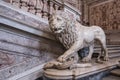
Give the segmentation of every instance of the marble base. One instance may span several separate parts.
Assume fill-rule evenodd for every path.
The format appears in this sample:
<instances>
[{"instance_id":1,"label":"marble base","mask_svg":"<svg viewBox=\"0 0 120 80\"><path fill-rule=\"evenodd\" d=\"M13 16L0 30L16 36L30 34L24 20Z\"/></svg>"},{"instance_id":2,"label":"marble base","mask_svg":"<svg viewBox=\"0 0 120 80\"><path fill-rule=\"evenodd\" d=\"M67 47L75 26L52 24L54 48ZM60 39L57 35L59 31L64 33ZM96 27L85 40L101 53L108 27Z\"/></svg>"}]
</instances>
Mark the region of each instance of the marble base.
<instances>
[{"instance_id":1,"label":"marble base","mask_svg":"<svg viewBox=\"0 0 120 80\"><path fill-rule=\"evenodd\" d=\"M52 79L44 76L43 78L42 78L37 80L41 80L41 79L44 80L102 80L104 77L105 76L109 74L110 70L105 70L107 71L100 72L96 74L91 75L80 78L76 79L74 77L69 79Z\"/></svg>"},{"instance_id":2,"label":"marble base","mask_svg":"<svg viewBox=\"0 0 120 80\"><path fill-rule=\"evenodd\" d=\"M62 70L52 69L48 69L44 71L44 80L71 80L75 79L76 80L80 80L78 79L82 80L82 78L83 78L87 76L91 76L96 79L91 79L92 78L88 79L90 77L87 77L88 78L83 80L101 80L96 78L100 77L99 76L100 75L102 75L104 71L108 71L116 67L117 63L118 64L120 63L118 62L120 59L120 58L114 58L116 59L111 59L110 61L103 63L105 64L93 63L93 66L92 67L84 68L80 68L69 70ZM96 77L94 77L95 74ZM98 77L96 76L98 75Z\"/></svg>"}]
</instances>

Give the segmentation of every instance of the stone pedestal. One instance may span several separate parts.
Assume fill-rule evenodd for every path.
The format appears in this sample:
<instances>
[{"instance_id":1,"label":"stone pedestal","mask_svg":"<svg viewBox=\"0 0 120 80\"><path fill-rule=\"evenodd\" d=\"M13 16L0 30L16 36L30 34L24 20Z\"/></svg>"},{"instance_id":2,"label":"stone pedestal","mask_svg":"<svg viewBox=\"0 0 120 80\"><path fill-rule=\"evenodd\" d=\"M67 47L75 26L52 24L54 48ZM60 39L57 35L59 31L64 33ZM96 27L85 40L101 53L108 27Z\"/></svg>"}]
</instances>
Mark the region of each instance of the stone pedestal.
<instances>
[{"instance_id":1,"label":"stone pedestal","mask_svg":"<svg viewBox=\"0 0 120 80\"><path fill-rule=\"evenodd\" d=\"M73 76L73 78L63 79L52 79L45 76L44 75L43 80L102 80L104 76L108 75L110 71L111 70L107 70L102 72L101 72L87 76L80 78L75 79Z\"/></svg>"},{"instance_id":2,"label":"stone pedestal","mask_svg":"<svg viewBox=\"0 0 120 80\"><path fill-rule=\"evenodd\" d=\"M65 70L51 69L44 70L44 80L100 80L112 69L116 67L116 64L118 64L118 60L120 59L115 58L117 59L113 59L109 61L102 64L96 63L94 62L92 67L82 68L78 68L70 70L68 69Z\"/></svg>"}]
</instances>

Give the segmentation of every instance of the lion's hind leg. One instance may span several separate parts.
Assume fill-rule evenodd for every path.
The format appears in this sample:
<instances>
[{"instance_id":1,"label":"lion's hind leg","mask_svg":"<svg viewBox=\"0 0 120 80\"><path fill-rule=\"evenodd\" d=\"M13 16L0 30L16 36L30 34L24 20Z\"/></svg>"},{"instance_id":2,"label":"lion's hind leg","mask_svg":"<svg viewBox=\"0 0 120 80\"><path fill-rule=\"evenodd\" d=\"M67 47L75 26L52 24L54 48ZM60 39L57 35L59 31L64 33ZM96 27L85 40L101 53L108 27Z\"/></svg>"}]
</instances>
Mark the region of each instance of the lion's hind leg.
<instances>
[{"instance_id":1,"label":"lion's hind leg","mask_svg":"<svg viewBox=\"0 0 120 80\"><path fill-rule=\"evenodd\" d=\"M103 49L101 47L101 52L98 54L97 61L95 62L100 63L104 63L101 59L101 57L104 57Z\"/></svg>"},{"instance_id":2,"label":"lion's hind leg","mask_svg":"<svg viewBox=\"0 0 120 80\"><path fill-rule=\"evenodd\" d=\"M108 52L106 44L106 42L105 38L103 38L99 39L99 40L101 44L101 52L98 57L98 61L99 61L101 56L103 56L103 60L106 61L110 60L109 59L108 56Z\"/></svg>"},{"instance_id":3,"label":"lion's hind leg","mask_svg":"<svg viewBox=\"0 0 120 80\"><path fill-rule=\"evenodd\" d=\"M108 56L108 52L107 48L105 44L102 44L103 49L104 53L103 58L104 61L108 61L109 60Z\"/></svg>"}]
</instances>

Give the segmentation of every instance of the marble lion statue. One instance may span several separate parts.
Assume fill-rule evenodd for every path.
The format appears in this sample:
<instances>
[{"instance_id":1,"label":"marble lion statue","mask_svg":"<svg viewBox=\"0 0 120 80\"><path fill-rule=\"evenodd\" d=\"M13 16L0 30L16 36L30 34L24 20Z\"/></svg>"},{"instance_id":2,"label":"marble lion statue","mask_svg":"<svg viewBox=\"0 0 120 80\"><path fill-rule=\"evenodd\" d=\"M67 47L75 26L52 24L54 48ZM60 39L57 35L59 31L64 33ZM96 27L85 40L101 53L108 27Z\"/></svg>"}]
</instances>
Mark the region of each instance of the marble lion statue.
<instances>
[{"instance_id":1,"label":"marble lion statue","mask_svg":"<svg viewBox=\"0 0 120 80\"><path fill-rule=\"evenodd\" d=\"M90 61L93 53L94 43L95 40L98 40L100 42L102 50L103 50L99 56L98 55L97 61L101 61L100 57L103 55L103 60L107 61L108 59L108 52L106 46L106 37L104 31L98 26L89 26L91 27L81 25L79 22L73 19L73 20L70 19L68 15L64 12L60 11L58 11L52 15L51 16L49 20L49 22L50 28L53 33L56 37L63 45L67 50L59 57L58 58L57 60L58 62L54 64L54 62L52 63L48 63L51 64L53 67L53 65L57 67L56 65L59 64L60 67L60 65L60 64L65 63L62 65L61 66L65 66L69 67L71 64L78 63L79 57L77 52L81 49L85 47L89 47L89 52L87 56L82 59L83 62L87 62ZM70 62L72 62L68 64L70 65L67 65L67 61ZM72 60L74 61L69 61Z\"/></svg>"}]
</instances>

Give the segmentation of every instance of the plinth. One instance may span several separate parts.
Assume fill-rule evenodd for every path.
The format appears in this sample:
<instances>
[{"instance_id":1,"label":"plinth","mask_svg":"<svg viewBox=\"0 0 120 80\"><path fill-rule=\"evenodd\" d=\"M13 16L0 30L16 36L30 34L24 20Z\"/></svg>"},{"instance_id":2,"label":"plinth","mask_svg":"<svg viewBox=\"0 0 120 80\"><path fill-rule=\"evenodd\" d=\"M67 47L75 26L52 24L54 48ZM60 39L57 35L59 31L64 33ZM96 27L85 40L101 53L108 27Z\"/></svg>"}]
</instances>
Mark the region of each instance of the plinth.
<instances>
[{"instance_id":1,"label":"plinth","mask_svg":"<svg viewBox=\"0 0 120 80\"><path fill-rule=\"evenodd\" d=\"M98 77L100 77L99 74L98 73L102 74L100 73L105 74L102 72L108 71L116 67L117 63L118 64L120 63L116 60L111 60L102 64L97 63L93 63L93 66L91 67L81 68L77 68L70 70L68 69L64 70L52 69L48 69L44 70L44 77L48 80L48 79L53 80L76 80L87 76L94 75L98 74L97 78Z\"/></svg>"}]
</instances>

